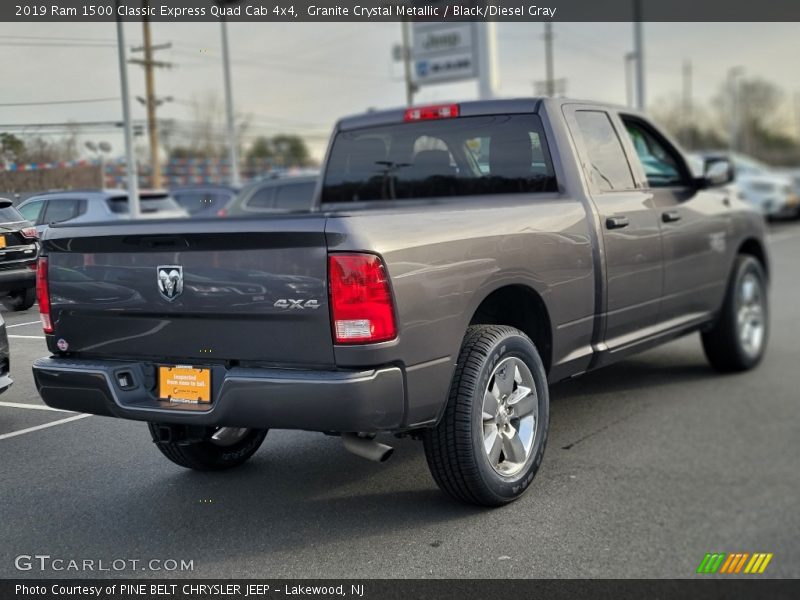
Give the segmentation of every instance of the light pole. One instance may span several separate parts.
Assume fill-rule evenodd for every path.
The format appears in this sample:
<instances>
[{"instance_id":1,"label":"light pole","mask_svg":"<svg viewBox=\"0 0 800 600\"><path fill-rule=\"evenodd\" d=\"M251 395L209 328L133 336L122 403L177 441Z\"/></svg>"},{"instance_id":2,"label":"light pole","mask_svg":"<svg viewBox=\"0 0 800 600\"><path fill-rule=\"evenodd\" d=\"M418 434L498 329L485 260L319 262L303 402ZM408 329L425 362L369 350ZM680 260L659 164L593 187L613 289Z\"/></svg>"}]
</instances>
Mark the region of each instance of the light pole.
<instances>
[{"instance_id":1,"label":"light pole","mask_svg":"<svg viewBox=\"0 0 800 600\"><path fill-rule=\"evenodd\" d=\"M235 124L229 51L227 23L223 16L220 21L221 27L221 37L225 93L226 109L227 132L229 151L229 160L231 164L231 185L238 187L241 183L239 170L238 153Z\"/></svg>"},{"instance_id":2,"label":"light pole","mask_svg":"<svg viewBox=\"0 0 800 600\"><path fill-rule=\"evenodd\" d=\"M634 53L636 57L636 61L635 65L636 69L636 109L644 111L646 107L644 57L644 42L642 16L642 0L634 0Z\"/></svg>"},{"instance_id":3,"label":"light pole","mask_svg":"<svg viewBox=\"0 0 800 600\"><path fill-rule=\"evenodd\" d=\"M102 191L105 187L106 155L111 153L112 147L108 142L104 141L97 143L90 141L85 142L85 147L99 158L99 186Z\"/></svg>"}]
</instances>

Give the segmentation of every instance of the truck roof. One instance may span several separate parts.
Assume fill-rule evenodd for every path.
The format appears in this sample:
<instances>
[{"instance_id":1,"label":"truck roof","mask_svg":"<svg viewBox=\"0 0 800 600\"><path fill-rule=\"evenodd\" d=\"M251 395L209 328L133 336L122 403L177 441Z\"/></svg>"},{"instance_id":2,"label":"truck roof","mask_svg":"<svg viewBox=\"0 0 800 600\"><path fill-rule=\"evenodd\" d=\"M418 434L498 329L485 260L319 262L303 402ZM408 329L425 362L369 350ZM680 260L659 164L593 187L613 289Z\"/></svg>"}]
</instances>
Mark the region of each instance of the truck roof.
<instances>
[{"instance_id":1,"label":"truck roof","mask_svg":"<svg viewBox=\"0 0 800 600\"><path fill-rule=\"evenodd\" d=\"M456 102L437 102L418 106L445 106L457 104L459 109L459 116L464 117L502 114L537 113L543 103L552 104L558 106L565 104L579 104L619 108L623 108L607 103L569 98L554 98L531 97L527 98L499 99ZM337 130L348 130L372 126L396 124L404 122L404 116L409 107L398 107L384 110L373 110L341 118L337 124ZM626 110L635 111L626 107Z\"/></svg>"}]
</instances>

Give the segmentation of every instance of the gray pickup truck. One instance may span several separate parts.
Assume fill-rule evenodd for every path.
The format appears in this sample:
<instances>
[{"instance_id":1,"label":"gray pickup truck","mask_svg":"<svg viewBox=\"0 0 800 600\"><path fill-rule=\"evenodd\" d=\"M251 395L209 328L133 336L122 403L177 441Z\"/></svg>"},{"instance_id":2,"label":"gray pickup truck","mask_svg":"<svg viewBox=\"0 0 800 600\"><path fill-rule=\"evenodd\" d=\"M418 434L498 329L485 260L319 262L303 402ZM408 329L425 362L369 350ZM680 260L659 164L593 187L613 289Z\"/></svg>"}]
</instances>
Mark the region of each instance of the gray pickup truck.
<instances>
[{"instance_id":1,"label":"gray pickup truck","mask_svg":"<svg viewBox=\"0 0 800 600\"><path fill-rule=\"evenodd\" d=\"M549 383L573 377L688 333L699 332L710 364L719 372L752 369L764 355L768 332L768 263L763 219L730 192L731 165L723 159L707 163L703 174L693 173L676 145L643 116L628 109L561 99L523 99L460 103L374 112L340 120L334 131L311 210L248 219L120 222L88 226L54 226L46 232L38 275L39 306L51 356L37 360L32 368L40 395L51 407L148 422L154 443L168 459L187 468L210 470L238 466L256 451L270 428L302 429L340 435L349 451L380 461L392 452L374 436L386 432L422 439L432 475L443 491L462 501L495 507L518 498L529 486L542 460L549 424Z\"/></svg>"}]
</instances>

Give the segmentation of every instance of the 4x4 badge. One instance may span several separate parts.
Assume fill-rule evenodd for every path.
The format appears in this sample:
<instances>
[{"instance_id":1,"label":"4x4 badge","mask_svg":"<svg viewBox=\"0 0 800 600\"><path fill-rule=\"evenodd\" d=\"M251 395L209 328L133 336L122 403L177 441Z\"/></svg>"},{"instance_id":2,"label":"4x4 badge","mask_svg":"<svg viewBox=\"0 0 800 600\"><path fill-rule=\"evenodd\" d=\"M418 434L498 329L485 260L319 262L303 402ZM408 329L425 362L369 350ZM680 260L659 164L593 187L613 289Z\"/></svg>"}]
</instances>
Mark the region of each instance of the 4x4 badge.
<instances>
[{"instance_id":1,"label":"4x4 badge","mask_svg":"<svg viewBox=\"0 0 800 600\"><path fill-rule=\"evenodd\" d=\"M166 300L171 301L175 300L183 291L183 273L182 266L174 265L157 266L157 281L159 292Z\"/></svg>"}]
</instances>

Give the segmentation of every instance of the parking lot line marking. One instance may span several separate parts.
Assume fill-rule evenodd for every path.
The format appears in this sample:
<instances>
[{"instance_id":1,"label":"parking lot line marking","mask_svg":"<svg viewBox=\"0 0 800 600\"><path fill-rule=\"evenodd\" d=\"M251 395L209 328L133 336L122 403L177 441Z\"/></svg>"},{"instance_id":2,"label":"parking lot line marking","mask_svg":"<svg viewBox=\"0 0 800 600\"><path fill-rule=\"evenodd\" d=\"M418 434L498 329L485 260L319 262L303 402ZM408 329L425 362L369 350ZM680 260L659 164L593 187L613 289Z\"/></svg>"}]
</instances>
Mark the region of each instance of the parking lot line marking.
<instances>
[{"instance_id":1,"label":"parking lot line marking","mask_svg":"<svg viewBox=\"0 0 800 600\"><path fill-rule=\"evenodd\" d=\"M92 416L91 414L81 414L48 423L5 434L0 434L0 441L28 433L40 430L62 424Z\"/></svg>"},{"instance_id":2,"label":"parking lot line marking","mask_svg":"<svg viewBox=\"0 0 800 600\"><path fill-rule=\"evenodd\" d=\"M37 324L41 324L41 321L37 320L38 321L29 322L14 324L8 325L7 323L6 328L9 329L15 327L19 327L29 325Z\"/></svg>"},{"instance_id":3,"label":"parking lot line marking","mask_svg":"<svg viewBox=\"0 0 800 600\"><path fill-rule=\"evenodd\" d=\"M10 339L46 339L45 336L22 335L17 335L11 334L7 336Z\"/></svg>"},{"instance_id":4,"label":"parking lot line marking","mask_svg":"<svg viewBox=\"0 0 800 600\"><path fill-rule=\"evenodd\" d=\"M61 409L59 409L44 405L37 405L25 403L4 402L0 402L0 406L4 407L25 409L42 410L61 412L71 413L75 413L77 411L72 411Z\"/></svg>"}]
</instances>

